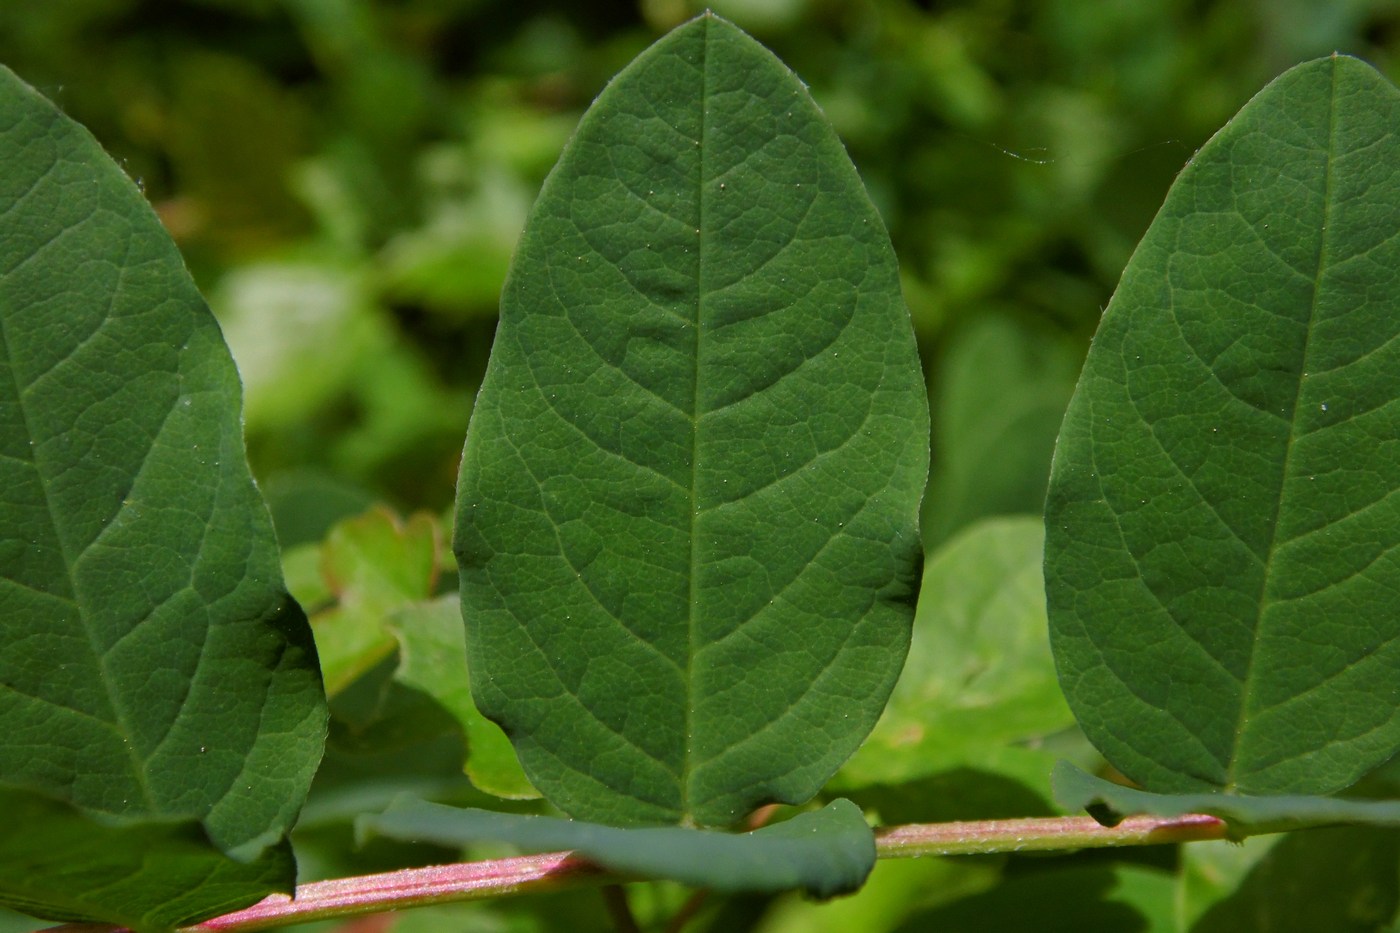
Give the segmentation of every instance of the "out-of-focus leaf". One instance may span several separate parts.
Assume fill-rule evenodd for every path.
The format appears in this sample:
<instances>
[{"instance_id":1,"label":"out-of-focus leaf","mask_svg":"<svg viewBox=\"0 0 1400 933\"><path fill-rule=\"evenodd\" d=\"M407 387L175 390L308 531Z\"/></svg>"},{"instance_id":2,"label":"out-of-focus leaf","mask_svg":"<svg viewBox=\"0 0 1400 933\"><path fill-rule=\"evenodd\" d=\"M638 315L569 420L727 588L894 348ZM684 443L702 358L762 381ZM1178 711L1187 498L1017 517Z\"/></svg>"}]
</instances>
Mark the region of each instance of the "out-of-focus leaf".
<instances>
[{"instance_id":1,"label":"out-of-focus leaf","mask_svg":"<svg viewBox=\"0 0 1400 933\"><path fill-rule=\"evenodd\" d=\"M1177 875L1176 930L1191 930L1199 919L1215 904L1234 894L1251 870L1267 855L1271 848L1289 837L1285 835L1251 836L1243 840L1200 841L1181 847Z\"/></svg>"},{"instance_id":2,"label":"out-of-focus leaf","mask_svg":"<svg viewBox=\"0 0 1400 933\"><path fill-rule=\"evenodd\" d=\"M792 72L734 26L707 14L666 36L619 75L588 112L533 210L508 280L490 366L469 429L460 482L456 539L474 691L479 707L509 733L530 779L555 805L580 817L623 823L732 824L763 801L806 801L873 726L903 661L920 567L916 509L927 471L927 402L889 240L838 140Z\"/></svg>"},{"instance_id":3,"label":"out-of-focus leaf","mask_svg":"<svg viewBox=\"0 0 1400 933\"><path fill-rule=\"evenodd\" d=\"M434 199L432 213L423 226L395 237L385 248L382 258L384 288L395 301L413 301L434 310L456 316L475 314L494 315L514 247L524 223L533 189L518 178L498 168L480 171L481 177L472 179L470 196L449 193L466 180L452 178L451 171L463 172L469 155L456 148L429 155L424 174L447 190Z\"/></svg>"},{"instance_id":4,"label":"out-of-focus leaf","mask_svg":"<svg viewBox=\"0 0 1400 933\"><path fill-rule=\"evenodd\" d=\"M539 796L523 773L510 742L498 726L486 719L476 708L471 696L466 660L465 638L458 598L452 596L407 607L393 614L387 626L399 643L399 666L394 676L397 681L430 697L444 708L463 730L469 747L465 769L474 786L490 794L509 799L527 799Z\"/></svg>"},{"instance_id":5,"label":"out-of-focus leaf","mask_svg":"<svg viewBox=\"0 0 1400 933\"><path fill-rule=\"evenodd\" d=\"M1236 933L1240 931L1268 931L1272 933L1311 933L1322 930L1334 933L1371 933L1391 922L1400 903L1400 838L1394 830L1368 827L1338 827L1288 835L1268 850L1230 896L1214 902L1190 928L1191 933Z\"/></svg>"},{"instance_id":6,"label":"out-of-focus leaf","mask_svg":"<svg viewBox=\"0 0 1400 933\"><path fill-rule=\"evenodd\" d=\"M361 516L341 522L333 529L322 548L321 571L337 604L312 617L328 693L334 696L358 677L393 653L396 642L385 624L392 613L408 605L430 598L435 589L442 541L436 519L425 513L417 513L405 522L383 507L378 507Z\"/></svg>"},{"instance_id":7,"label":"out-of-focus leaf","mask_svg":"<svg viewBox=\"0 0 1400 933\"><path fill-rule=\"evenodd\" d=\"M979 767L950 767L926 777L897 783L864 785L849 790L835 781L826 792L846 794L882 825L1050 816L1057 813L1048 778L1055 760L1052 754L1043 750L1011 747L989 749L976 756L983 761Z\"/></svg>"},{"instance_id":8,"label":"out-of-focus leaf","mask_svg":"<svg viewBox=\"0 0 1400 933\"><path fill-rule=\"evenodd\" d=\"M861 889L852 895L827 903L817 903L798 895L789 895L767 912L755 933L847 933L858 930L862 933L885 933L896 928L912 911L930 908L992 889L1000 879L1001 865L997 859L880 859Z\"/></svg>"},{"instance_id":9,"label":"out-of-focus leaf","mask_svg":"<svg viewBox=\"0 0 1400 933\"><path fill-rule=\"evenodd\" d=\"M1036 331L1006 316L977 317L951 338L936 370L933 387L934 465L923 508L925 545L932 548L977 518L996 515L1042 511L1052 451L1081 360L1080 352L1067 340L1048 331Z\"/></svg>"},{"instance_id":10,"label":"out-of-focus leaf","mask_svg":"<svg viewBox=\"0 0 1400 933\"><path fill-rule=\"evenodd\" d=\"M326 712L315 652L302 612L284 591L271 521L248 472L242 441L237 374L217 328L164 230L135 187L87 134L4 68L0 71L0 435L0 781L5 794L43 794L100 824L118 826L132 845L94 845L60 863L34 863L33 843L74 823L33 802L6 812L5 836L19 865L0 861L0 876L29 911L44 915L139 920L146 929L164 923L165 881L177 861L170 826L198 825L205 837L204 869L218 877L225 893L183 881L178 913L188 920L291 885L294 869L282 846L322 754ZM89 870L113 883L158 863L144 888L132 887L108 905L100 887L66 889L65 879Z\"/></svg>"},{"instance_id":11,"label":"out-of-focus leaf","mask_svg":"<svg viewBox=\"0 0 1400 933\"><path fill-rule=\"evenodd\" d=\"M1043 525L1037 518L1017 517L981 522L949 541L927 561L909 656L884 713L868 739L836 776L839 788L900 783L953 768L984 767L1017 746L1073 726L1073 718L1060 692L1047 638L1042 572ZM1030 766L1039 772L1042 787L1049 762L1037 755Z\"/></svg>"},{"instance_id":12,"label":"out-of-focus leaf","mask_svg":"<svg viewBox=\"0 0 1400 933\"><path fill-rule=\"evenodd\" d=\"M875 864L875 839L857 806L846 800L836 800L821 810L800 814L787 821L742 834L673 827L622 828L555 818L453 808L416 800L399 800L382 814L364 816L356 821L358 836L382 835L406 841L462 846L483 842L505 842L530 852L573 851L615 872L647 878L661 878L722 892L774 892L800 888L817 897L829 897L857 890Z\"/></svg>"},{"instance_id":13,"label":"out-of-focus leaf","mask_svg":"<svg viewBox=\"0 0 1400 933\"><path fill-rule=\"evenodd\" d=\"M251 431L301 424L351 383L362 359L389 341L387 327L380 313L364 298L363 273L343 264L301 263L249 263L222 277L211 297L247 391L247 425Z\"/></svg>"},{"instance_id":14,"label":"out-of-focus leaf","mask_svg":"<svg viewBox=\"0 0 1400 933\"><path fill-rule=\"evenodd\" d=\"M272 515L280 544L284 551L311 542L319 543L336 523L367 511L374 503L374 497L366 490L321 470L301 469L275 473L259 480Z\"/></svg>"},{"instance_id":15,"label":"out-of-focus leaf","mask_svg":"<svg viewBox=\"0 0 1400 933\"><path fill-rule=\"evenodd\" d=\"M1060 435L1046 507L1046 570L1052 641L1065 692L1086 734L1121 772L1152 791L1324 794L1349 785L1400 748L1400 705L1389 701L1400 673L1400 558L1400 288L1400 91L1359 60L1335 56L1293 68L1259 93L1187 165L1134 255L1099 329Z\"/></svg>"},{"instance_id":16,"label":"out-of-focus leaf","mask_svg":"<svg viewBox=\"0 0 1400 933\"><path fill-rule=\"evenodd\" d=\"M901 933L981 933L985 931L1035 931L1039 933L1082 933L1089 930L1122 933L1171 932L1171 926L1152 920L1170 917L1175 890L1172 877L1164 871L1135 866L1117 865L1109 867L1079 866L1046 869L1008 878L995 888L938 908L917 913L897 929Z\"/></svg>"},{"instance_id":17,"label":"out-of-focus leaf","mask_svg":"<svg viewBox=\"0 0 1400 933\"><path fill-rule=\"evenodd\" d=\"M289 170L306 149L306 114L296 98L247 59L234 55L184 48L172 63L174 96L166 120L165 142L179 198L177 228L183 239L209 242L222 249L266 248L266 243L279 241L309 228L309 216L292 195L286 180Z\"/></svg>"}]
</instances>

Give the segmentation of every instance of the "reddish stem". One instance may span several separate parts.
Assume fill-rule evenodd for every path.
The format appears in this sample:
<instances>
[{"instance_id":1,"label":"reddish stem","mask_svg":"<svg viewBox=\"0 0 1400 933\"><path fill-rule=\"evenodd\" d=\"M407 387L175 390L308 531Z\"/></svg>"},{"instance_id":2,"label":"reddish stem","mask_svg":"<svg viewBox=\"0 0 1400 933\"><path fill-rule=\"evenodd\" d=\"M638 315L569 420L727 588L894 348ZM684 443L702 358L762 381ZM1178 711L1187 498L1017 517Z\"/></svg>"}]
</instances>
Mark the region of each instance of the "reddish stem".
<instances>
[{"instance_id":1,"label":"reddish stem","mask_svg":"<svg viewBox=\"0 0 1400 933\"><path fill-rule=\"evenodd\" d=\"M586 884L618 884L627 880L568 852L412 869L298 885L296 898L276 894L246 909L214 918L187 929L188 933L247 933L301 922L515 894L537 893ZM880 858L1045 851L1172 843L1226 838L1226 823L1212 816L1193 814L1174 818L1130 817L1114 827L1104 827L1088 817L1056 817L905 825L875 829L877 852ZM70 924L50 928L43 933L128 933L119 928L94 924Z\"/></svg>"}]
</instances>

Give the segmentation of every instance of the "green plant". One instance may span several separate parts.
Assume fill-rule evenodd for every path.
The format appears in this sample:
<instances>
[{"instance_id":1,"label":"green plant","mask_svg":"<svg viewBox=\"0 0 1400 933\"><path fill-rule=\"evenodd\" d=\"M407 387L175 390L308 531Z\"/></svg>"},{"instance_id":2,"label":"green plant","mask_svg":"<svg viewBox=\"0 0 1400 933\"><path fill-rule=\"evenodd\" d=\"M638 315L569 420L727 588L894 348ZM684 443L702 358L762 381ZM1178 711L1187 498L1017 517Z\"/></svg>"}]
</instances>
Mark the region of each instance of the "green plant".
<instances>
[{"instance_id":1,"label":"green plant","mask_svg":"<svg viewBox=\"0 0 1400 933\"><path fill-rule=\"evenodd\" d=\"M1044 670L1003 661L1041 656L1040 527L1000 521L955 538L929 562L915 640L904 664L920 571L916 516L927 464L924 390L890 246L835 136L789 71L732 25L706 15L666 37L619 76L587 116L537 202L506 288L500 330L464 452L455 535L466 636L436 578L445 565L434 521L370 513L284 561L294 589L337 621L320 654L342 744L409 748L449 721L467 737L472 794L425 789L357 822L363 836L579 853L497 860L328 883L204 926L234 928L570 883L660 877L719 892L851 892L884 856L1117 846L1351 823L1361 835L1400 823L1396 803L1322 796L1350 787L1397 751L1392 613L1397 395L1391 370L1400 246L1400 93L1359 61L1336 57L1296 67L1267 88L1191 161L1127 269L1088 360L1061 433L1046 512L1045 579L1065 705ZM6 71L0 109L4 365L4 627L0 631L1 795L10 824L0 844L0 901L38 915L155 930L198 922L292 887L295 870L287 835L321 757L326 708L302 610L283 592L270 525L244 464L232 364L174 249L130 183L79 129ZM938 793L937 779L959 768L1042 782L1054 755L1032 742L1070 727L1070 708L1098 749L1141 790L1058 768L1058 796L1106 823L1059 817L869 828L863 809L896 824L901 793ZM533 784L559 809L595 823L426 802L432 796L530 798ZM770 802L802 806L819 794L828 802L747 834L724 833ZM1359 924L1388 922L1397 904L1373 878ZM464 691L467 657L477 703L510 733L528 781ZM1198 925L1227 923L1238 902L1203 912ZM324 592L300 574L307 556L322 563ZM607 889L621 926L631 922L620 892Z\"/></svg>"}]
</instances>

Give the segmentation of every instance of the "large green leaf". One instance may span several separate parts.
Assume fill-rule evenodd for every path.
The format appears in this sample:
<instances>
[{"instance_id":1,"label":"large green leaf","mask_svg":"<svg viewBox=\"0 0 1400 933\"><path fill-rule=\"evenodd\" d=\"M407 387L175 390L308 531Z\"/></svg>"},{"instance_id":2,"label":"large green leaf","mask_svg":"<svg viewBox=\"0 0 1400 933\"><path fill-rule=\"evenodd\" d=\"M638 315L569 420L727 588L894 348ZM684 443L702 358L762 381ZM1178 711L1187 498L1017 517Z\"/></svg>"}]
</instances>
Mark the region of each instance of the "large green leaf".
<instances>
[{"instance_id":1,"label":"large green leaf","mask_svg":"<svg viewBox=\"0 0 1400 933\"><path fill-rule=\"evenodd\" d=\"M1066 694L1086 733L1116 767L1150 790L1316 794L1343 788L1394 753L1400 742L1400 705L1390 701L1400 672L1400 617L1394 605L1400 578L1400 243L1400 92L1359 60L1336 56L1294 68L1263 90L1188 164L1138 248L1101 323L1059 439L1048 500L1046 572L1053 645Z\"/></svg>"},{"instance_id":2,"label":"large green leaf","mask_svg":"<svg viewBox=\"0 0 1400 933\"><path fill-rule=\"evenodd\" d=\"M8 72L0 68L0 407L0 785L36 791L139 835L144 820L159 829L179 820L201 824L213 854L226 853L243 864L244 877L267 885L267 859L277 860L277 887L292 882L291 862L276 851L298 812L321 753L326 714L315 654L303 614L284 592L270 519L248 473L241 437L238 378L218 330L169 239L135 187L84 131ZM134 873L159 852L95 844L84 853L94 863ZM47 818L30 807L23 825L7 821L4 833L43 835ZM87 914L101 916L101 897L75 890L91 907ZM30 900L27 910L75 910ZM47 881L29 876L24 882L39 890ZM227 908L227 899L210 899L209 909ZM181 907L197 914L197 897ZM149 898L166 897L154 883Z\"/></svg>"},{"instance_id":3,"label":"large green leaf","mask_svg":"<svg viewBox=\"0 0 1400 933\"><path fill-rule=\"evenodd\" d=\"M469 428L460 483L456 541L474 692L481 710L510 733L530 779L550 800L573 815L606 822L732 824L758 803L808 799L870 730L895 680L907 646L919 567L917 508L927 467L927 409L915 348L888 238L838 140L795 76L740 30L706 14L664 37L613 81L587 114L534 208L508 280L492 360Z\"/></svg>"},{"instance_id":4,"label":"large green leaf","mask_svg":"<svg viewBox=\"0 0 1400 933\"><path fill-rule=\"evenodd\" d=\"M875 839L859 808L847 800L835 800L820 811L801 813L792 819L748 833L738 834L678 827L623 828L548 817L457 808L405 798L396 802L383 813L357 819L357 836L382 835L403 840L459 847L482 842L506 842L530 852L573 851L615 872L647 878L661 878L725 892L771 892L800 888L820 898L856 891L876 863Z\"/></svg>"}]
</instances>

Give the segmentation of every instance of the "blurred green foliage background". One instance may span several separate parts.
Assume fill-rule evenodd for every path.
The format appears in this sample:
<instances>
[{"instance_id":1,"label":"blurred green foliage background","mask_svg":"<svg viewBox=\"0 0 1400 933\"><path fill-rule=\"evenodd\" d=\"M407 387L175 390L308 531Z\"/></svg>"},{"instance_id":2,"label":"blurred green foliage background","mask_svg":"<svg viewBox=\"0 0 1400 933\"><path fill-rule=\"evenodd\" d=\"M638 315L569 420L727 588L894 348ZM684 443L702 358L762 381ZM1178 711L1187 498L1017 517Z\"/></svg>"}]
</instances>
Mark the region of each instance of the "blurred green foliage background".
<instances>
[{"instance_id":1,"label":"blurred green foliage background","mask_svg":"<svg viewBox=\"0 0 1400 933\"><path fill-rule=\"evenodd\" d=\"M318 539L333 519L380 499L402 509L447 507L472 397L488 353L499 287L531 200L580 114L609 77L660 34L706 6L699 0L12 0L0 5L0 59L89 128L144 189L180 245L224 326L245 380L250 451L287 545ZM892 232L935 400L935 466L927 513L930 545L980 515L1038 510L1053 437L1088 338L1126 260L1182 163L1258 88L1290 64L1335 50L1361 55L1394 77L1400 66L1400 7L1386 0L1042 0L919 4L903 0L713 0L709 5L755 34L801 75L839 130Z\"/></svg>"},{"instance_id":2,"label":"blurred green foliage background","mask_svg":"<svg viewBox=\"0 0 1400 933\"><path fill-rule=\"evenodd\" d=\"M1182 164L1254 93L1289 65L1336 50L1357 55L1400 79L1400 5L1391 0L970 0L940 4L893 0L2 0L0 60L89 128L141 186L175 238L222 323L244 378L249 451L287 550L288 581L313 616L334 696L330 750L296 840L305 878L388 869L426 858L383 843L353 852L348 821L400 791L501 807L478 790L516 787L511 753L470 708L461 679L441 678L429 662L461 646L406 657L411 617L452 580L443 524L425 515L403 523L395 515L448 509L473 396L487 360L502 279L532 200L583 110L611 76L654 39L708 5L754 34L798 72L838 129L892 233L925 364L934 411L934 457L924 523L930 551L980 517L1039 512L1055 435L1090 337L1126 261ZM859 898L818 909L794 899L713 903L695 930L1061 929L1187 929L1209 911L1229 927L1271 890L1240 881L1288 864L1289 845L1252 844L1040 860L884 862ZM1043 782L985 762L880 791L885 818L911 821L1049 813ZM393 930L589 930L609 925L595 892L406 913ZM689 895L660 883L632 891L638 917L662 923ZM1338 850L1373 851L1395 889L1394 844L1338 836ZM1072 730L1045 737L1045 750L1073 757L1088 748ZM453 683L460 697L428 696L427 682ZM452 607L442 636L461 634ZM1304 858L1296 878L1317 875Z\"/></svg>"}]
</instances>

